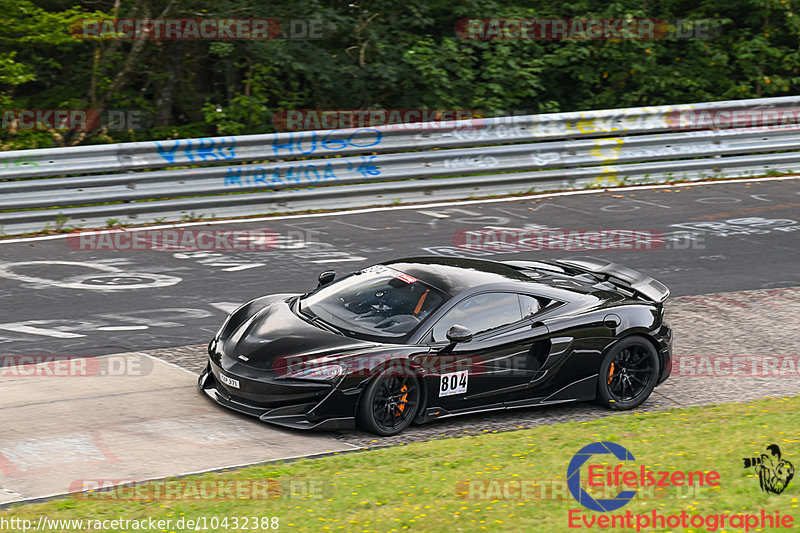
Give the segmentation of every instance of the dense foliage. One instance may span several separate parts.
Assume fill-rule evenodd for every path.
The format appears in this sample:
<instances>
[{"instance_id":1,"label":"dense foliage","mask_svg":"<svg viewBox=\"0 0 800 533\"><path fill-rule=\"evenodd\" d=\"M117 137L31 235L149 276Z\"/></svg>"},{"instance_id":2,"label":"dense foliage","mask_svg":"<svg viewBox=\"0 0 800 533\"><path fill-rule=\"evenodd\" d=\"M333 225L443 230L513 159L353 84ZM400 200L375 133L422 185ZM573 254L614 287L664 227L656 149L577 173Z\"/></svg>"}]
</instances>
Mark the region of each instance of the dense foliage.
<instances>
[{"instance_id":1,"label":"dense foliage","mask_svg":"<svg viewBox=\"0 0 800 533\"><path fill-rule=\"evenodd\" d=\"M270 0L263 2L240 0L93 0L0 0L0 109L74 109L146 111L150 119L146 128L115 130L102 127L89 131L24 131L5 125L0 132L0 146L6 149L275 131L273 112L293 108L415 108L478 109L490 114L511 110L533 113L692 102L796 94L800 85L800 14L795 14L790 0L579 0L569 3L540 0ZM84 40L71 37L70 24L79 19L93 17L244 18L321 19L328 26L323 39L226 40ZM664 38L648 40L466 40L454 31L458 19L479 17L712 19L718 29L708 38Z\"/></svg>"}]
</instances>

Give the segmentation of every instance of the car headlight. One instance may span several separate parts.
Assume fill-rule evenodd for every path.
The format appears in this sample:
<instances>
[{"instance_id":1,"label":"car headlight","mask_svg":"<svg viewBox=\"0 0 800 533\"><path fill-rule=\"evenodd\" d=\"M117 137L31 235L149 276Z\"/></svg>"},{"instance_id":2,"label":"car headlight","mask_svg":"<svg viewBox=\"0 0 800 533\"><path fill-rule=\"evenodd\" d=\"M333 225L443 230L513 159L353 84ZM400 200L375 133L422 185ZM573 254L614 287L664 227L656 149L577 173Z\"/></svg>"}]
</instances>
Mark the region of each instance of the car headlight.
<instances>
[{"instance_id":1,"label":"car headlight","mask_svg":"<svg viewBox=\"0 0 800 533\"><path fill-rule=\"evenodd\" d=\"M314 366L289 373L284 376L285 378L317 380L327 380L332 379L342 374L344 370L342 366L335 364L319 366Z\"/></svg>"}]
</instances>

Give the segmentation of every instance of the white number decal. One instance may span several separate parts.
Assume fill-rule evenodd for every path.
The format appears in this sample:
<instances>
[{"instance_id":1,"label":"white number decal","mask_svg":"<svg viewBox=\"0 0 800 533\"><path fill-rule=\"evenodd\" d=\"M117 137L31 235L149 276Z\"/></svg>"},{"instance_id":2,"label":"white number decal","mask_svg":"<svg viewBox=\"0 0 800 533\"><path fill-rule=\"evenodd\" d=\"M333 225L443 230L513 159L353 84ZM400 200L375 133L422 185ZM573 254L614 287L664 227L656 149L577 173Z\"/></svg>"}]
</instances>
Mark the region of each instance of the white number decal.
<instances>
[{"instance_id":1,"label":"white number decal","mask_svg":"<svg viewBox=\"0 0 800 533\"><path fill-rule=\"evenodd\" d=\"M468 375L468 370L458 371L458 372L442 374L440 380L439 397L466 393L467 389Z\"/></svg>"}]
</instances>

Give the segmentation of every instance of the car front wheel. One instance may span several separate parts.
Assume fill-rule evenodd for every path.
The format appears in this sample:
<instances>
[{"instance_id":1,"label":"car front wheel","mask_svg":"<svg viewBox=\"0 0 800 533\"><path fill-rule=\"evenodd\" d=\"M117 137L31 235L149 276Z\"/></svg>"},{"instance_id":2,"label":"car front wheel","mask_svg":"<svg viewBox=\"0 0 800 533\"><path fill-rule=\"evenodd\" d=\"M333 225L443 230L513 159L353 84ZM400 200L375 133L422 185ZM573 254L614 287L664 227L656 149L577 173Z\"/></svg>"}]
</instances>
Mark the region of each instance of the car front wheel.
<instances>
[{"instance_id":1,"label":"car front wheel","mask_svg":"<svg viewBox=\"0 0 800 533\"><path fill-rule=\"evenodd\" d=\"M412 422L418 410L421 398L419 380L409 371L400 372L395 370L385 370L376 376L367 386L364 391L359 405L358 422L363 429L381 436L390 436L398 434L407 428Z\"/></svg>"}]
</instances>

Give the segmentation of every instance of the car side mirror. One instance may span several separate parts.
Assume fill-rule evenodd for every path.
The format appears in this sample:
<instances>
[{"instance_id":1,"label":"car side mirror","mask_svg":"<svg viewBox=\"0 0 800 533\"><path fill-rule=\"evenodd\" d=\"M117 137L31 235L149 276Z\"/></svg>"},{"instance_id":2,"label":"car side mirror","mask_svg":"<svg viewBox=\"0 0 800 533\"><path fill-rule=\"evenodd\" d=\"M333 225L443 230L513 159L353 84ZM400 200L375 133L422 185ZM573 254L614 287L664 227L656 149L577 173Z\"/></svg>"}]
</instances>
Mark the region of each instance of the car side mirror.
<instances>
[{"instance_id":1,"label":"car side mirror","mask_svg":"<svg viewBox=\"0 0 800 533\"><path fill-rule=\"evenodd\" d=\"M471 341L473 337L473 333L470 329L460 325L454 324L447 330L446 335L447 339L452 343L463 343Z\"/></svg>"},{"instance_id":2,"label":"car side mirror","mask_svg":"<svg viewBox=\"0 0 800 533\"><path fill-rule=\"evenodd\" d=\"M318 288L322 287L334 281L336 272L332 270L324 271L318 275Z\"/></svg>"}]
</instances>

